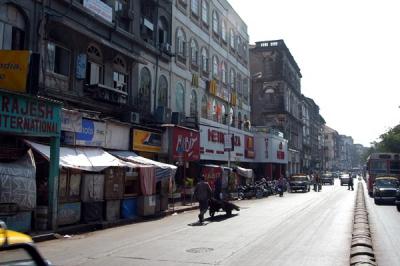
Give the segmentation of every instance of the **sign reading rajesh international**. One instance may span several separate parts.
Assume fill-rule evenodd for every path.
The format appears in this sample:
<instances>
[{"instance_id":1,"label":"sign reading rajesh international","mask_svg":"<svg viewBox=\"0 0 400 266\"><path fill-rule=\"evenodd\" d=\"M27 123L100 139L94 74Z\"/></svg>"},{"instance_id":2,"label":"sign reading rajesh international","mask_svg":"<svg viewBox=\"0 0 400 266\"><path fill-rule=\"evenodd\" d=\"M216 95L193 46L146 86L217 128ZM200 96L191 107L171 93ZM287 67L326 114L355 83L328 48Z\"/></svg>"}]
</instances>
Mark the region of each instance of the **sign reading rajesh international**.
<instances>
[{"instance_id":1,"label":"sign reading rajesh international","mask_svg":"<svg viewBox=\"0 0 400 266\"><path fill-rule=\"evenodd\" d=\"M60 115L61 111L61 107L59 104L28 96L19 95L0 91L0 132L7 132L40 136L57 136L60 134L61 124Z\"/></svg>"},{"instance_id":2,"label":"sign reading rajesh international","mask_svg":"<svg viewBox=\"0 0 400 266\"><path fill-rule=\"evenodd\" d=\"M30 56L31 52L29 51L0 50L0 88L18 92L26 92L27 81L29 70Z\"/></svg>"}]
</instances>

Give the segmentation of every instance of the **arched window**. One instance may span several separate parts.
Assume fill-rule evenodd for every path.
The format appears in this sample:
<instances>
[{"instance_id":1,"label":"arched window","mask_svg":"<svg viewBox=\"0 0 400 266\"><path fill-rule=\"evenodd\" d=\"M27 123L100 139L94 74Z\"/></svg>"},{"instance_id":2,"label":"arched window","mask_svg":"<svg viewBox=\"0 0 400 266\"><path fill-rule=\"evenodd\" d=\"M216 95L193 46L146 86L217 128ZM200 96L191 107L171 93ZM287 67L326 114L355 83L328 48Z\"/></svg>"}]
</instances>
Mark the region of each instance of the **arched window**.
<instances>
[{"instance_id":1,"label":"arched window","mask_svg":"<svg viewBox=\"0 0 400 266\"><path fill-rule=\"evenodd\" d=\"M167 107L168 105L168 82L165 76L163 75L161 75L159 79L158 98L157 105L160 106Z\"/></svg>"},{"instance_id":2,"label":"arched window","mask_svg":"<svg viewBox=\"0 0 400 266\"><path fill-rule=\"evenodd\" d=\"M230 47L233 49L235 49L235 33L233 29L230 29Z\"/></svg>"},{"instance_id":3,"label":"arched window","mask_svg":"<svg viewBox=\"0 0 400 266\"><path fill-rule=\"evenodd\" d=\"M177 29L176 40L176 54L181 57L184 58L185 56L185 45L186 39L184 31L180 28Z\"/></svg>"},{"instance_id":4,"label":"arched window","mask_svg":"<svg viewBox=\"0 0 400 266\"><path fill-rule=\"evenodd\" d=\"M195 66L198 66L198 47L197 42L193 39L191 39L191 64Z\"/></svg>"},{"instance_id":5,"label":"arched window","mask_svg":"<svg viewBox=\"0 0 400 266\"><path fill-rule=\"evenodd\" d=\"M199 0L191 0L191 10L192 14L196 15L197 17L199 14Z\"/></svg>"},{"instance_id":6,"label":"arched window","mask_svg":"<svg viewBox=\"0 0 400 266\"><path fill-rule=\"evenodd\" d=\"M227 82L227 66L226 62L223 62L221 65L221 71L222 81L225 85Z\"/></svg>"},{"instance_id":7,"label":"arched window","mask_svg":"<svg viewBox=\"0 0 400 266\"><path fill-rule=\"evenodd\" d=\"M195 117L197 117L198 113L197 115L197 95L195 90L192 90L190 97L190 116Z\"/></svg>"},{"instance_id":8,"label":"arched window","mask_svg":"<svg viewBox=\"0 0 400 266\"><path fill-rule=\"evenodd\" d=\"M149 69L145 67L143 67L140 73L140 81L137 99L137 104L139 109L144 113L150 113L151 111L151 77Z\"/></svg>"},{"instance_id":9,"label":"arched window","mask_svg":"<svg viewBox=\"0 0 400 266\"><path fill-rule=\"evenodd\" d=\"M159 20L158 37L158 41L160 45L163 44L168 43L169 37L169 30L168 23L166 18L162 16Z\"/></svg>"},{"instance_id":10,"label":"arched window","mask_svg":"<svg viewBox=\"0 0 400 266\"><path fill-rule=\"evenodd\" d=\"M104 84L104 74L103 57L100 49L94 44L90 44L87 49L87 55L86 76L86 83L90 85L93 84Z\"/></svg>"},{"instance_id":11,"label":"arched window","mask_svg":"<svg viewBox=\"0 0 400 266\"><path fill-rule=\"evenodd\" d=\"M202 22L207 25L208 25L209 21L209 6L207 1L206 0L202 0Z\"/></svg>"},{"instance_id":12,"label":"arched window","mask_svg":"<svg viewBox=\"0 0 400 266\"><path fill-rule=\"evenodd\" d=\"M236 85L237 83L236 87L238 94L241 95L243 94L242 89L242 82L241 75L238 73L237 72Z\"/></svg>"},{"instance_id":13,"label":"arched window","mask_svg":"<svg viewBox=\"0 0 400 266\"><path fill-rule=\"evenodd\" d=\"M214 79L218 79L218 69L219 61L217 56L213 56L213 64L212 71L213 77Z\"/></svg>"},{"instance_id":14,"label":"arched window","mask_svg":"<svg viewBox=\"0 0 400 266\"><path fill-rule=\"evenodd\" d=\"M228 108L224 105L222 105L222 109L221 113L222 121L223 124L227 124L228 118L228 112L227 114Z\"/></svg>"},{"instance_id":15,"label":"arched window","mask_svg":"<svg viewBox=\"0 0 400 266\"><path fill-rule=\"evenodd\" d=\"M219 16L216 10L213 10L212 17L212 27L213 31L215 34L219 34Z\"/></svg>"},{"instance_id":16,"label":"arched window","mask_svg":"<svg viewBox=\"0 0 400 266\"><path fill-rule=\"evenodd\" d=\"M212 105L211 103L212 109L212 119L213 121L217 121L218 119L218 115L217 110L218 112L217 107L218 109L217 102L215 99L212 99Z\"/></svg>"},{"instance_id":17,"label":"arched window","mask_svg":"<svg viewBox=\"0 0 400 266\"><path fill-rule=\"evenodd\" d=\"M235 90L235 84L236 86L235 81L235 72L233 68L231 68L230 71L230 86L232 90Z\"/></svg>"},{"instance_id":18,"label":"arched window","mask_svg":"<svg viewBox=\"0 0 400 266\"><path fill-rule=\"evenodd\" d=\"M176 111L179 112L184 113L184 96L185 98L184 88L182 84L181 83L177 83L176 92Z\"/></svg>"},{"instance_id":19,"label":"arched window","mask_svg":"<svg viewBox=\"0 0 400 266\"><path fill-rule=\"evenodd\" d=\"M207 96L205 95L203 95L201 105L201 117L207 119L208 119L208 111L209 109Z\"/></svg>"},{"instance_id":20,"label":"arched window","mask_svg":"<svg viewBox=\"0 0 400 266\"><path fill-rule=\"evenodd\" d=\"M116 56L113 61L113 70L114 68L113 75L113 85L115 89L125 92L127 92L127 85L128 77L126 68L126 64L125 60L121 57L120 56Z\"/></svg>"},{"instance_id":21,"label":"arched window","mask_svg":"<svg viewBox=\"0 0 400 266\"><path fill-rule=\"evenodd\" d=\"M230 123L231 121L231 126L234 127L236 126L236 113L235 111L231 106L230 110L230 114L231 118Z\"/></svg>"},{"instance_id":22,"label":"arched window","mask_svg":"<svg viewBox=\"0 0 400 266\"><path fill-rule=\"evenodd\" d=\"M242 121L243 123L242 118L241 112L238 112L238 128L241 129L242 129Z\"/></svg>"},{"instance_id":23,"label":"arched window","mask_svg":"<svg viewBox=\"0 0 400 266\"><path fill-rule=\"evenodd\" d=\"M204 47L202 47L201 51L201 55L202 71L204 72L208 72L208 52L206 48Z\"/></svg>"},{"instance_id":24,"label":"arched window","mask_svg":"<svg viewBox=\"0 0 400 266\"><path fill-rule=\"evenodd\" d=\"M26 25L24 16L20 12L17 8L12 5L6 4L0 6L0 50L24 50L25 48Z\"/></svg>"},{"instance_id":25,"label":"arched window","mask_svg":"<svg viewBox=\"0 0 400 266\"><path fill-rule=\"evenodd\" d=\"M227 21L223 20L221 26L221 32L222 40L225 42L227 42L227 29L226 22Z\"/></svg>"}]
</instances>

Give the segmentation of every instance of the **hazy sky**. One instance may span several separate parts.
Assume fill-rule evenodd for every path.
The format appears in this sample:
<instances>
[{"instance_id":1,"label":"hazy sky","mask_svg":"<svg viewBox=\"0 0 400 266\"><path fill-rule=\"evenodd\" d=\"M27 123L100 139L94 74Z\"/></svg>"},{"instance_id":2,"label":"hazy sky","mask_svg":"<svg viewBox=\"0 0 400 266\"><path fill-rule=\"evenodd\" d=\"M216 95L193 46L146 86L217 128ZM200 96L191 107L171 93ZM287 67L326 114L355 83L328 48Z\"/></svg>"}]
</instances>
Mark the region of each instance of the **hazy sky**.
<instances>
[{"instance_id":1,"label":"hazy sky","mask_svg":"<svg viewBox=\"0 0 400 266\"><path fill-rule=\"evenodd\" d=\"M327 125L342 134L353 136L354 142L368 146L390 128L400 123L400 2L396 0L382 0L378 1L368 0L228 0L247 25L251 44L257 41L283 39L300 68L303 77L301 82L302 93L306 96L312 98L319 106Z\"/></svg>"}]
</instances>

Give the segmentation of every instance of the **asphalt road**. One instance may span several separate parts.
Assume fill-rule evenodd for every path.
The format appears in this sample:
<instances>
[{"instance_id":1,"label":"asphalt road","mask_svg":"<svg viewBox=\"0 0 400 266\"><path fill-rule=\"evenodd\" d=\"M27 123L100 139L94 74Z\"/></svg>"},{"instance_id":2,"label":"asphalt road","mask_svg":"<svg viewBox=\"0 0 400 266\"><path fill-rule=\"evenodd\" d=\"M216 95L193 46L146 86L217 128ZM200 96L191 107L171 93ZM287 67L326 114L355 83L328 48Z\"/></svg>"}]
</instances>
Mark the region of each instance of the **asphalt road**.
<instances>
[{"instance_id":1,"label":"asphalt road","mask_svg":"<svg viewBox=\"0 0 400 266\"><path fill-rule=\"evenodd\" d=\"M157 220L134 224L56 240L39 243L38 246L43 255L56 265L205 265L336 265L349 265L349 258L355 191L348 191L346 186L341 188L337 181L335 186L324 186L321 192L297 193L286 193L283 198L272 196L258 200L245 200L238 203L242 208L238 214L228 218L222 214L201 226L196 223L197 210L167 217Z\"/></svg>"},{"instance_id":2,"label":"asphalt road","mask_svg":"<svg viewBox=\"0 0 400 266\"><path fill-rule=\"evenodd\" d=\"M369 218L375 254L377 262L379 266L396 266L400 265L400 214L394 205L375 205L374 200L367 195L366 187L364 187L366 201L369 214Z\"/></svg>"}]
</instances>

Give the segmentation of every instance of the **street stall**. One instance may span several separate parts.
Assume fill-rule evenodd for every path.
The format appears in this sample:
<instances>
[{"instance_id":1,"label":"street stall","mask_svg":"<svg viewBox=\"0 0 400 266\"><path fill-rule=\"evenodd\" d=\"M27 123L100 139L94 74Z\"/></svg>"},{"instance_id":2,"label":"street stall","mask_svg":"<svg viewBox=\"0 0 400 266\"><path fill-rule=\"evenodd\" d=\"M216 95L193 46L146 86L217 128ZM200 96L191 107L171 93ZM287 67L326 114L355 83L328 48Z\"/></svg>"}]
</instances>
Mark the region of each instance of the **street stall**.
<instances>
[{"instance_id":1,"label":"street stall","mask_svg":"<svg viewBox=\"0 0 400 266\"><path fill-rule=\"evenodd\" d=\"M159 162L138 155L131 151L110 151L110 153L124 161L137 164L139 168L139 173L140 193L137 199L138 214L142 216L148 216L168 209L168 197L170 185L173 182L177 167L173 165Z\"/></svg>"}]
</instances>

